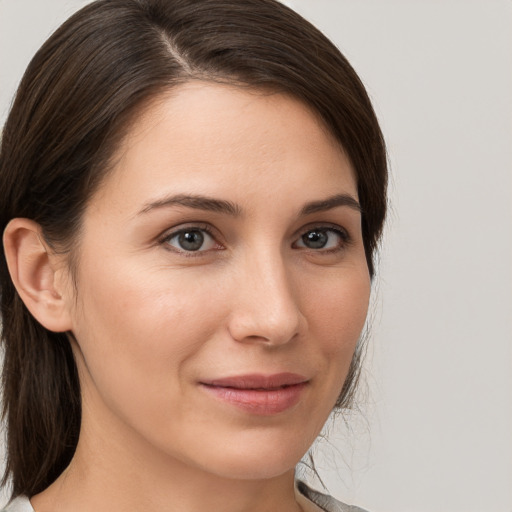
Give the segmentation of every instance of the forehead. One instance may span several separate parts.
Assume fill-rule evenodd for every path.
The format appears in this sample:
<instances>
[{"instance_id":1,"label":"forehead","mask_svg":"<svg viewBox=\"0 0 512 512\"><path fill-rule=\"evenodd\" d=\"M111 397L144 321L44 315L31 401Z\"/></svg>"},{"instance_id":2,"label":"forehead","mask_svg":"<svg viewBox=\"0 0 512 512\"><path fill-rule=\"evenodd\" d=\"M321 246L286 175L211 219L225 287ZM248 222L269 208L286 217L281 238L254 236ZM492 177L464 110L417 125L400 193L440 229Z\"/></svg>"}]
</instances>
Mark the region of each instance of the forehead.
<instances>
[{"instance_id":1,"label":"forehead","mask_svg":"<svg viewBox=\"0 0 512 512\"><path fill-rule=\"evenodd\" d=\"M308 106L288 95L251 90L239 87L197 81L182 85L154 99L133 121L115 157L113 171L99 191L99 195L111 194L113 188L122 194L125 203L131 199L140 201L146 195L153 195L160 191L183 193L193 192L211 195L239 194L242 201L259 192L270 196L284 194L307 195L307 190L316 189L320 195L331 194L334 186L357 196L354 172L344 151L319 118Z\"/></svg>"}]
</instances>

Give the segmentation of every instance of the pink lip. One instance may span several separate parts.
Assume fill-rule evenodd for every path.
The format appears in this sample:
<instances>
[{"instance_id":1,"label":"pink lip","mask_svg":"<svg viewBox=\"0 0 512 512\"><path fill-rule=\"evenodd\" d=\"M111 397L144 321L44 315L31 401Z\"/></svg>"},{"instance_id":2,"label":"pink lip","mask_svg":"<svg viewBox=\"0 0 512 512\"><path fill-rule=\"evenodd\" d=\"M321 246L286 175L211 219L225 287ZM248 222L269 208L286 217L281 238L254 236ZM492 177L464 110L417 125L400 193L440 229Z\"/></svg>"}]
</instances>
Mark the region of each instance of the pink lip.
<instances>
[{"instance_id":1,"label":"pink lip","mask_svg":"<svg viewBox=\"0 0 512 512\"><path fill-rule=\"evenodd\" d=\"M298 374L286 373L282 373L267 376L256 374L229 377L204 381L200 383L206 391L223 401L230 403L247 412L260 415L270 415L282 412L297 404L305 387L308 383L308 379Z\"/></svg>"}]
</instances>

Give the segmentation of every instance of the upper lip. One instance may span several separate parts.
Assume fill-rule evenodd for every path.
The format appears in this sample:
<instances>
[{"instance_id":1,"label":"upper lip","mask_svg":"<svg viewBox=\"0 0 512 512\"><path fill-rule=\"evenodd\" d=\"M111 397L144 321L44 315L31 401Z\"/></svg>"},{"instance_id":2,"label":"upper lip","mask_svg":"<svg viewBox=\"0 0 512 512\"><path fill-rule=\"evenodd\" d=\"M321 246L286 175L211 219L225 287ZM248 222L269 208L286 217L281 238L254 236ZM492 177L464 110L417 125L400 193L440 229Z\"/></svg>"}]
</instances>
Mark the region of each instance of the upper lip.
<instances>
[{"instance_id":1,"label":"upper lip","mask_svg":"<svg viewBox=\"0 0 512 512\"><path fill-rule=\"evenodd\" d=\"M222 387L240 389L250 389L271 390L305 383L309 380L301 375L293 373L284 372L270 375L258 374L251 374L227 377L213 379L209 380L201 381L201 384L214 387Z\"/></svg>"}]
</instances>

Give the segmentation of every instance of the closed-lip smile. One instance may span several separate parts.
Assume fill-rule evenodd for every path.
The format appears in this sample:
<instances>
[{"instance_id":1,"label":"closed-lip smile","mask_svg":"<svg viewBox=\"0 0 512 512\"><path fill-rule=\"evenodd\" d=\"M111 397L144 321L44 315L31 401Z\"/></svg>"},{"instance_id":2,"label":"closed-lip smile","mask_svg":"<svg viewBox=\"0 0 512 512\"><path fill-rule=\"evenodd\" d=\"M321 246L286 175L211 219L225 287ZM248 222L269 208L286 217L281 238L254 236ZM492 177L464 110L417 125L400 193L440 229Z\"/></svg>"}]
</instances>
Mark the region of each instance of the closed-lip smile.
<instances>
[{"instance_id":1,"label":"closed-lip smile","mask_svg":"<svg viewBox=\"0 0 512 512\"><path fill-rule=\"evenodd\" d=\"M271 375L257 374L250 374L206 380L199 382L203 389L217 398L234 406L246 412L259 415L271 415L286 411L298 403L304 390L309 382L307 378L298 374L285 372Z\"/></svg>"}]
</instances>

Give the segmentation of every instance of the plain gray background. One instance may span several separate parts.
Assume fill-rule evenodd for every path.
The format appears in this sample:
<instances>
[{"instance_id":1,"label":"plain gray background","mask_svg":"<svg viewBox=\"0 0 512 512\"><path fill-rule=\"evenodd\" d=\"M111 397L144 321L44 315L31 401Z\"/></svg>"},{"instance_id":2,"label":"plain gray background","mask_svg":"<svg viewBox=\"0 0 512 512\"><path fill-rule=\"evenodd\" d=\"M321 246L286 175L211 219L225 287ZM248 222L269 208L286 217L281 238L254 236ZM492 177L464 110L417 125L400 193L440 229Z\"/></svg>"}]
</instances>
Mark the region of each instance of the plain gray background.
<instances>
[{"instance_id":1,"label":"plain gray background","mask_svg":"<svg viewBox=\"0 0 512 512\"><path fill-rule=\"evenodd\" d=\"M508 0L293 0L286 2L326 32L353 64L369 90L388 142L392 176L390 190L391 210L375 289L372 334L365 375L368 389L361 401L361 413L330 426L330 440L318 443L316 462L330 493L376 512L510 512L512 508L512 93L512 2ZM61 21L87 1L75 0L0 0L0 118L2 125L17 84L31 56Z\"/></svg>"}]
</instances>

